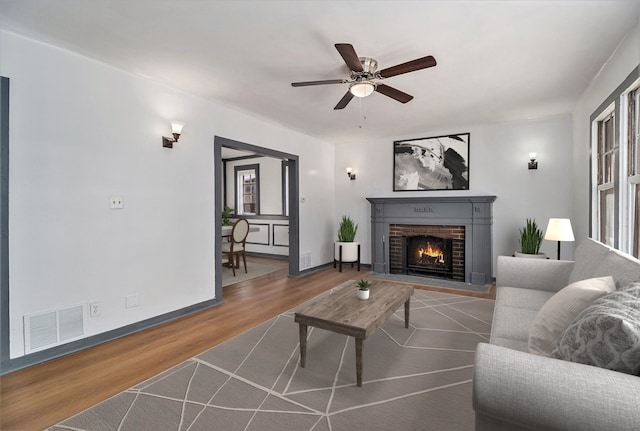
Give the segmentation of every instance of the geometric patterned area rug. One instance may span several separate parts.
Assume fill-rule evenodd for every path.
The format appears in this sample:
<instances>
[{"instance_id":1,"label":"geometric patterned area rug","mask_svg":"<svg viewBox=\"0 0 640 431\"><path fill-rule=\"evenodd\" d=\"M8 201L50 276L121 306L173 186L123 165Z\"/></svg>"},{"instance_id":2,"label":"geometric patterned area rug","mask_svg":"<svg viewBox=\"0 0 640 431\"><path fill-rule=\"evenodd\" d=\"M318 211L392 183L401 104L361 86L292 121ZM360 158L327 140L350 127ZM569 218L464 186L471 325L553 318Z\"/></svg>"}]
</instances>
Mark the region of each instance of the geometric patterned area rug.
<instances>
[{"instance_id":1,"label":"geometric patterned area rug","mask_svg":"<svg viewBox=\"0 0 640 431\"><path fill-rule=\"evenodd\" d=\"M404 305L364 342L363 387L356 387L354 338L309 327L306 368L299 368L299 331L293 314L303 304L119 394L55 426L49 430L178 430L271 431L294 430L316 431L429 430L473 430L474 417L471 402L471 383L475 348L478 342L488 341L494 301L416 289L411 299L410 327L404 328Z\"/></svg>"}]
</instances>

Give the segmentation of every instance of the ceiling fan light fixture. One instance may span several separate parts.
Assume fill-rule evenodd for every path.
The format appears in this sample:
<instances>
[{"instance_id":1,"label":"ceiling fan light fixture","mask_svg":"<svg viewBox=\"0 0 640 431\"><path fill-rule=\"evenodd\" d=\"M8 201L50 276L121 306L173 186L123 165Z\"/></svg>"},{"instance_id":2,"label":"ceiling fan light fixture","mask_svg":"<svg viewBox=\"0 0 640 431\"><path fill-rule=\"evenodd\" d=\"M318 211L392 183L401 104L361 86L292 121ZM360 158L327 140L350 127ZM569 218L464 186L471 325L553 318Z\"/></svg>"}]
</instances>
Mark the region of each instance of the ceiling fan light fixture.
<instances>
[{"instance_id":1,"label":"ceiling fan light fixture","mask_svg":"<svg viewBox=\"0 0 640 431\"><path fill-rule=\"evenodd\" d=\"M362 98L368 96L374 92L375 87L373 83L366 81L358 82L351 84L349 90L354 96Z\"/></svg>"}]
</instances>

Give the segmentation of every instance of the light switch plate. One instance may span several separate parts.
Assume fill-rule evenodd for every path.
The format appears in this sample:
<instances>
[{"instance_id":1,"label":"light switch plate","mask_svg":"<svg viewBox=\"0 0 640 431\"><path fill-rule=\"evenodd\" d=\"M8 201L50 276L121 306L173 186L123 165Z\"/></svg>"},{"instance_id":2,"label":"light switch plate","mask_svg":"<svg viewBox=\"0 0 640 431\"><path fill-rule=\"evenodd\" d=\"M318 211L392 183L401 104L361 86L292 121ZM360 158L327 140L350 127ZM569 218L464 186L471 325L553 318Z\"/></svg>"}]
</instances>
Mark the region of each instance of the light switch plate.
<instances>
[{"instance_id":1,"label":"light switch plate","mask_svg":"<svg viewBox=\"0 0 640 431\"><path fill-rule=\"evenodd\" d=\"M139 297L137 293L126 296L125 301L125 308L129 308L138 307L139 305Z\"/></svg>"}]
</instances>

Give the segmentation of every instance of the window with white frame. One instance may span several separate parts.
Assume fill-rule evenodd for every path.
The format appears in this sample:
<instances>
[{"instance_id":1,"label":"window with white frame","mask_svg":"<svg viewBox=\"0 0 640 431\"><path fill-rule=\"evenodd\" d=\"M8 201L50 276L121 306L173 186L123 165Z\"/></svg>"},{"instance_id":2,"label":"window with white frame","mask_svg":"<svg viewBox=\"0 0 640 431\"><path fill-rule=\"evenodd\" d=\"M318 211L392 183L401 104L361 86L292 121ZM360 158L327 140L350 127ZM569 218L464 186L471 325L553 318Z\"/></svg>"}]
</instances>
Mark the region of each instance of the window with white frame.
<instances>
[{"instance_id":1,"label":"window with white frame","mask_svg":"<svg viewBox=\"0 0 640 431\"><path fill-rule=\"evenodd\" d=\"M626 209L623 213L623 224L628 227L624 240L628 244L626 248L636 257L640 257L640 151L639 146L640 132L639 128L640 118L640 86L636 82L633 87L625 96L626 101L623 105L626 109L626 122L625 127L626 131L625 135L626 141L626 198L627 204Z\"/></svg>"},{"instance_id":2,"label":"window with white frame","mask_svg":"<svg viewBox=\"0 0 640 431\"><path fill-rule=\"evenodd\" d=\"M625 80L607 100L600 112L592 115L592 179L591 236L606 244L638 257L640 253L640 90L640 65Z\"/></svg>"},{"instance_id":3,"label":"window with white frame","mask_svg":"<svg viewBox=\"0 0 640 431\"><path fill-rule=\"evenodd\" d=\"M289 217L289 164L288 160L283 160L282 163L282 206L283 206L282 210L282 214Z\"/></svg>"},{"instance_id":4,"label":"window with white frame","mask_svg":"<svg viewBox=\"0 0 640 431\"><path fill-rule=\"evenodd\" d=\"M615 206L616 202L615 193L615 161L618 148L615 144L615 118L612 106L596 124L596 153L595 157L596 161L597 183L596 182L597 194L596 198L597 204L597 212L596 216L598 221L597 225L598 239L607 245L614 246L615 212Z\"/></svg>"},{"instance_id":5,"label":"window with white frame","mask_svg":"<svg viewBox=\"0 0 640 431\"><path fill-rule=\"evenodd\" d=\"M257 215L260 213L259 196L259 165L247 165L243 166L237 166L234 168L235 172L236 215Z\"/></svg>"}]
</instances>

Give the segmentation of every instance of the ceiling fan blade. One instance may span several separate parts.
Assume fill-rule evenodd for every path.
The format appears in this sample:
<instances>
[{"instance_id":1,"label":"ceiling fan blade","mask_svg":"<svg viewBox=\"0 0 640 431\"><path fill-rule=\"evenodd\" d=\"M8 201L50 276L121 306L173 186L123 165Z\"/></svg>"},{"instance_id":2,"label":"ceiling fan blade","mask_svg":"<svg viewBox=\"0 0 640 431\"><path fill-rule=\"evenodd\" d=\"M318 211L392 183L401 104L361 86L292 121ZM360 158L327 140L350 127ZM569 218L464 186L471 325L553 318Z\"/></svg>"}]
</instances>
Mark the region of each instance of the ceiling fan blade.
<instances>
[{"instance_id":1,"label":"ceiling fan blade","mask_svg":"<svg viewBox=\"0 0 640 431\"><path fill-rule=\"evenodd\" d=\"M411 61L381 70L379 74L382 78L386 78L431 67L436 66L436 59L432 56L427 56L422 58Z\"/></svg>"},{"instance_id":2,"label":"ceiling fan blade","mask_svg":"<svg viewBox=\"0 0 640 431\"><path fill-rule=\"evenodd\" d=\"M349 82L348 80L344 79L334 79L330 80L321 80L317 81L299 82L295 82L291 84L293 87L312 86L316 85L335 84L340 84Z\"/></svg>"},{"instance_id":3,"label":"ceiling fan blade","mask_svg":"<svg viewBox=\"0 0 640 431\"><path fill-rule=\"evenodd\" d=\"M375 91L387 96L398 101L402 103L406 103L412 100L413 96L391 87L384 84L377 84Z\"/></svg>"},{"instance_id":4,"label":"ceiling fan blade","mask_svg":"<svg viewBox=\"0 0 640 431\"><path fill-rule=\"evenodd\" d=\"M344 109L351 100L353 99L354 95L349 91L347 91L340 101L338 103L334 108L334 110L337 110Z\"/></svg>"},{"instance_id":5,"label":"ceiling fan blade","mask_svg":"<svg viewBox=\"0 0 640 431\"><path fill-rule=\"evenodd\" d=\"M351 44L335 44L336 48L342 57L344 61L351 71L362 72L363 68L358 56L355 51L355 50Z\"/></svg>"}]
</instances>

